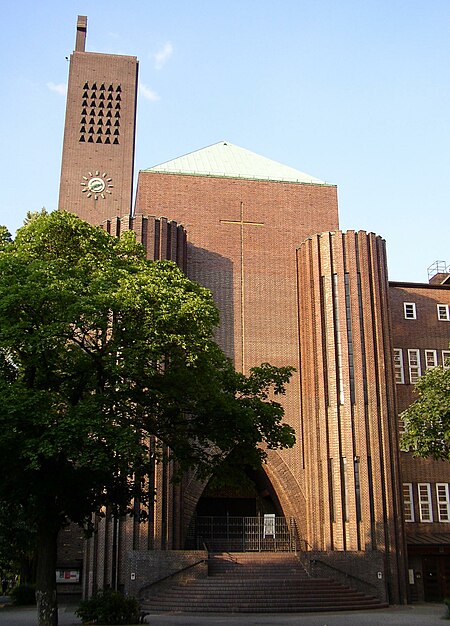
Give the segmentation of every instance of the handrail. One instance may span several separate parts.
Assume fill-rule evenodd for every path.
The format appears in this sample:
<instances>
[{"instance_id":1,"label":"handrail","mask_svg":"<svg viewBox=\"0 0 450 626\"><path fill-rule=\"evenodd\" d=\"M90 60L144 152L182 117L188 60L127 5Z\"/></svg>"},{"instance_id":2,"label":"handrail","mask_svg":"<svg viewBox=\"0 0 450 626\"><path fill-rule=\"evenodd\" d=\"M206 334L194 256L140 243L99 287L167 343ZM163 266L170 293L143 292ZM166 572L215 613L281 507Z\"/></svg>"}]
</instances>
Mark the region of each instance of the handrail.
<instances>
[{"instance_id":1,"label":"handrail","mask_svg":"<svg viewBox=\"0 0 450 626\"><path fill-rule=\"evenodd\" d=\"M155 585L156 585L180 574L200 564L209 561L205 558L200 560L199 560L194 563L189 564L181 569L180 569L146 585L139 590L139 596L141 596L144 590L148 590Z\"/></svg>"},{"instance_id":2,"label":"handrail","mask_svg":"<svg viewBox=\"0 0 450 626\"><path fill-rule=\"evenodd\" d=\"M346 577L351 578L359 582L369 586L377 590L378 592L379 588L376 585L370 582L356 576L350 573L340 569L335 566L330 564L323 560L318 558L313 558L309 560L311 564L319 563L333 570Z\"/></svg>"}]
</instances>

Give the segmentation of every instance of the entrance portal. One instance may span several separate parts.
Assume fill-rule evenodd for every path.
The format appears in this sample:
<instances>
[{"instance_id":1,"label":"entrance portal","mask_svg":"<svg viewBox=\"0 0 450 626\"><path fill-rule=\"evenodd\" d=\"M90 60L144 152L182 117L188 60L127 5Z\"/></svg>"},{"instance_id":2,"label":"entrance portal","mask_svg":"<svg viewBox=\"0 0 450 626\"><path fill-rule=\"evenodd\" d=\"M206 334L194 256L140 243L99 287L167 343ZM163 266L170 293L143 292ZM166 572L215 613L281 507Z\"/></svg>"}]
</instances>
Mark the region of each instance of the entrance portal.
<instances>
[{"instance_id":1,"label":"entrance portal","mask_svg":"<svg viewBox=\"0 0 450 626\"><path fill-rule=\"evenodd\" d=\"M255 471L247 468L245 477L239 486L218 486L213 478L207 486L197 504L196 512L189 529L186 548L206 548L210 551L287 551L295 549L295 535L293 524L284 517L279 501L267 476L262 469Z\"/></svg>"}]
</instances>

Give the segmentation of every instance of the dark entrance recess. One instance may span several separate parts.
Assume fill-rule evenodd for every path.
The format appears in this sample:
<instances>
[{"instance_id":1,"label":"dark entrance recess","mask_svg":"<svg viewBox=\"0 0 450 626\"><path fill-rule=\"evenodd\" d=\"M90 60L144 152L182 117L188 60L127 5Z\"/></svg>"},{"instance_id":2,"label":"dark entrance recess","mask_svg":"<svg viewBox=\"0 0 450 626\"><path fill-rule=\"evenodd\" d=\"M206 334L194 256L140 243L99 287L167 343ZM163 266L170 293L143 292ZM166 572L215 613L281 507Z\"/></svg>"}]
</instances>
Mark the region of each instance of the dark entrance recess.
<instances>
[{"instance_id":1,"label":"dark entrance recess","mask_svg":"<svg viewBox=\"0 0 450 626\"><path fill-rule=\"evenodd\" d=\"M217 485L213 478L206 487L196 507L196 513L191 522L186 542L186 549L205 548L211 551L288 551L295 549L296 537L295 526L292 521L285 518L279 501L267 476L262 469L256 471L249 468L239 485Z\"/></svg>"},{"instance_id":2,"label":"dark entrance recess","mask_svg":"<svg viewBox=\"0 0 450 626\"><path fill-rule=\"evenodd\" d=\"M433 602L440 601L449 596L450 596L450 555L433 555L431 556L424 556L422 562L423 574L424 596L426 601Z\"/></svg>"},{"instance_id":3,"label":"dark entrance recess","mask_svg":"<svg viewBox=\"0 0 450 626\"><path fill-rule=\"evenodd\" d=\"M413 567L416 580L421 583L421 588L417 589L417 585L413 585L411 597L412 601L423 600L430 602L439 602L450 596L450 545L446 544L430 543L438 538L431 535L427 544L415 544L409 543L408 548L408 554ZM419 592L423 589L423 595Z\"/></svg>"},{"instance_id":4,"label":"dark entrance recess","mask_svg":"<svg viewBox=\"0 0 450 626\"><path fill-rule=\"evenodd\" d=\"M256 516L271 513L279 516L283 516L281 505L269 480L263 469L255 470L247 467L244 478L239 485L216 485L213 477L209 482L197 504L196 511L196 516Z\"/></svg>"}]
</instances>

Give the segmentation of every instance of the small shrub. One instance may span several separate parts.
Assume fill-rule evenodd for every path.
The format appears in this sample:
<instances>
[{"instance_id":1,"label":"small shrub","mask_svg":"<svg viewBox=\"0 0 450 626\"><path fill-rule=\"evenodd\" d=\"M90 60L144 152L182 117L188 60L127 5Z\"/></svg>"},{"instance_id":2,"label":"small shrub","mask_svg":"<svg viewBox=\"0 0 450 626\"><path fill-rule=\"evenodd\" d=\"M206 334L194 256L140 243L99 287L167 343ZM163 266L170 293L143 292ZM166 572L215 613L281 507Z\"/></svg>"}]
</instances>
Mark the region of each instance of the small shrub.
<instances>
[{"instance_id":1,"label":"small shrub","mask_svg":"<svg viewBox=\"0 0 450 626\"><path fill-rule=\"evenodd\" d=\"M32 605L36 603L35 590L35 586L28 584L21 584L11 589L10 593L10 597L13 604L22 606L27 605Z\"/></svg>"},{"instance_id":2,"label":"small shrub","mask_svg":"<svg viewBox=\"0 0 450 626\"><path fill-rule=\"evenodd\" d=\"M77 616L82 620L82 623L91 623L101 625L118 625L139 624L139 609L138 604L135 598L127 597L118 592L110 590L101 590L95 594L89 599L81 602L79 607L76 612Z\"/></svg>"}]
</instances>

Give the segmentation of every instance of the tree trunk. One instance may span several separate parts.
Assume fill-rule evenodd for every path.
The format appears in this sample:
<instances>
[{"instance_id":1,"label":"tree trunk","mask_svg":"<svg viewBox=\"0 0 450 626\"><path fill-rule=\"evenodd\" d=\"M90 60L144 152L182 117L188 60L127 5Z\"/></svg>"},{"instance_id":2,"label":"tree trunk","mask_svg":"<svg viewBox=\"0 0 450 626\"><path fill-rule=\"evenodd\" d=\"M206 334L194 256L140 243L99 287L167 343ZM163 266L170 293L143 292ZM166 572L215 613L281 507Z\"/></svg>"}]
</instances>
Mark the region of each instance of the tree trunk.
<instances>
[{"instance_id":1,"label":"tree trunk","mask_svg":"<svg viewBox=\"0 0 450 626\"><path fill-rule=\"evenodd\" d=\"M42 520L38 533L37 561L36 584L36 598L38 614L38 626L58 626L58 611L56 591L56 569L57 541L58 531L54 529L50 520Z\"/></svg>"}]
</instances>

